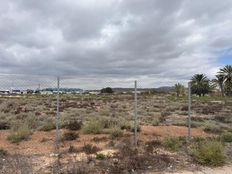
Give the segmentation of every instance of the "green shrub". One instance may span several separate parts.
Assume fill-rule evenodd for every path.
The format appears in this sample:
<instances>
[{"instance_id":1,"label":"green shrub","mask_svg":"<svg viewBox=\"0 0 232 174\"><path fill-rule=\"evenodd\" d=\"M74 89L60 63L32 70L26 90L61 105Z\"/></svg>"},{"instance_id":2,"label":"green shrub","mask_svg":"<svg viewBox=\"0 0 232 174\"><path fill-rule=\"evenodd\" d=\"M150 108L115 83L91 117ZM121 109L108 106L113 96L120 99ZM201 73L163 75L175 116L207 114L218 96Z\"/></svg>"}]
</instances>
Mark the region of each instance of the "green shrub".
<instances>
[{"instance_id":1,"label":"green shrub","mask_svg":"<svg viewBox=\"0 0 232 174\"><path fill-rule=\"evenodd\" d=\"M123 135L123 131L119 128L121 127L115 126L113 127L109 130L110 136L112 139L116 138L124 136Z\"/></svg>"},{"instance_id":2,"label":"green shrub","mask_svg":"<svg viewBox=\"0 0 232 174\"><path fill-rule=\"evenodd\" d=\"M195 149L193 152L193 156L196 161L203 165L218 166L222 165L224 163L225 159L224 152L224 148L221 142L215 141L206 141L199 143L199 144Z\"/></svg>"},{"instance_id":3,"label":"green shrub","mask_svg":"<svg viewBox=\"0 0 232 174\"><path fill-rule=\"evenodd\" d=\"M84 133L89 134L98 134L102 133L103 128L102 124L99 120L95 119L91 119L85 126L84 124L83 131Z\"/></svg>"},{"instance_id":4,"label":"green shrub","mask_svg":"<svg viewBox=\"0 0 232 174\"><path fill-rule=\"evenodd\" d=\"M224 135L223 136L223 141L226 142L232 142L232 133L228 133Z\"/></svg>"},{"instance_id":5,"label":"green shrub","mask_svg":"<svg viewBox=\"0 0 232 174\"><path fill-rule=\"evenodd\" d=\"M168 137L164 138L164 139L162 143L165 148L171 151L179 151L182 146L186 141L187 140L181 137Z\"/></svg>"},{"instance_id":6,"label":"green shrub","mask_svg":"<svg viewBox=\"0 0 232 174\"><path fill-rule=\"evenodd\" d=\"M24 140L30 139L29 138L31 134L31 130L30 130L27 125L21 125L21 126L15 129L15 131L13 128L10 132L10 133L7 138L11 143L18 143Z\"/></svg>"},{"instance_id":7,"label":"green shrub","mask_svg":"<svg viewBox=\"0 0 232 174\"><path fill-rule=\"evenodd\" d=\"M38 130L43 131L50 131L54 129L56 129L56 127L55 123L51 122L53 121L49 121L47 122Z\"/></svg>"},{"instance_id":8,"label":"green shrub","mask_svg":"<svg viewBox=\"0 0 232 174\"><path fill-rule=\"evenodd\" d=\"M74 132L65 132L62 137L62 140L67 141L72 141L78 138L79 138L79 134Z\"/></svg>"},{"instance_id":9,"label":"green shrub","mask_svg":"<svg viewBox=\"0 0 232 174\"><path fill-rule=\"evenodd\" d=\"M96 155L96 159L101 160L103 160L107 157L102 153L97 153Z\"/></svg>"}]
</instances>

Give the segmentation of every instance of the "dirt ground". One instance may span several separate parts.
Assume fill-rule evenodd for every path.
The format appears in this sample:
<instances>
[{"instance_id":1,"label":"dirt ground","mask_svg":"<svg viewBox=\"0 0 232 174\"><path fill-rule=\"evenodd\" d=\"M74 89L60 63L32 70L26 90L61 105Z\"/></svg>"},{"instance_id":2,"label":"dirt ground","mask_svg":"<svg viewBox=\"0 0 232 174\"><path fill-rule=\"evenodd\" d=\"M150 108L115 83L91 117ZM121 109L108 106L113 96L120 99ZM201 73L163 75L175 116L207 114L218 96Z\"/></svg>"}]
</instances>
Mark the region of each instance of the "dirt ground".
<instances>
[{"instance_id":1,"label":"dirt ground","mask_svg":"<svg viewBox=\"0 0 232 174\"><path fill-rule=\"evenodd\" d=\"M5 130L0 130L0 147L6 150L10 153L19 153L25 155L40 155L44 154L53 153L55 148L54 142L54 138L56 134L55 130L49 132L39 131L34 132L29 140L20 142L20 145L10 143L7 139L7 136L9 131ZM187 136L187 128L182 126L142 126L142 130L139 136L139 140L144 142L161 137L172 136ZM102 134L98 135L94 135L84 134L80 133L78 139L73 141L66 141L61 143L61 148L62 150L66 149L72 145L79 147L90 143L95 145L101 148L106 148L106 145L110 140L107 135ZM209 134L205 133L202 129L198 128L192 128L192 136L200 136L202 137L209 136ZM97 137L98 138L106 137L106 140L102 142L94 142L93 139ZM60 133L67 131L63 129ZM46 141L42 142L43 139L46 139Z\"/></svg>"},{"instance_id":2,"label":"dirt ground","mask_svg":"<svg viewBox=\"0 0 232 174\"><path fill-rule=\"evenodd\" d=\"M199 171L187 171L171 172L172 173L164 172L160 173L159 171L159 173L155 172L157 173L146 173L149 174L213 174L211 173L218 174L231 174L232 172L232 166L230 165L231 166L227 166L215 168L204 168Z\"/></svg>"},{"instance_id":3,"label":"dirt ground","mask_svg":"<svg viewBox=\"0 0 232 174\"><path fill-rule=\"evenodd\" d=\"M111 138L109 133L93 135L82 133L82 129L73 131L79 135L78 139L71 141L61 141L59 150L62 155L61 162L64 167L70 163L75 161L82 162L89 165L88 161L92 155L94 159L92 162L97 169L102 168L104 169L112 167L108 165L114 164L115 160L124 160L115 155L102 161L96 159L96 153L90 154L86 154L82 148L86 145L93 145L101 150L97 151L107 156L119 151L125 140L130 140L133 145L133 134L132 129L125 129L120 127L122 122L124 126L133 125L133 98L129 95L114 95L112 96L95 96L80 98L80 96L62 96L61 105L61 126L62 124L61 136L65 131L70 132L70 129L66 127L67 123L75 120L83 122L83 126L93 118L97 118L104 126L104 130L109 129L109 125L117 124L123 132L123 137ZM187 121L188 109L185 100L176 99L170 96L155 96L140 96L138 109L139 121L141 130L138 143L140 148L140 154L145 155L140 159L126 159L128 163L134 167L133 165L137 165L136 161L141 160L148 162L142 171L163 171L162 174L171 174L170 171L174 174L208 174L215 173L232 174L232 170L231 166L227 166L220 168L213 169L200 167L192 158L184 153L188 148L180 152L173 152L165 148L156 144L150 144L154 148L152 152L146 152L149 143L162 142L167 137L184 137L188 135ZM54 129L50 131L41 131L44 126L48 123L54 123L56 104L55 98L31 96L27 98L1 98L0 103L0 121L2 128L0 131L0 149L6 150L10 157L16 154L29 159L35 171L40 174L47 170L52 168L57 158L55 148L55 143L56 132ZM232 120L231 114L232 102L227 101L223 102L199 101L195 99L193 101L192 126L192 136L203 137L219 136L230 131ZM11 129L10 125L18 125L15 123L24 123L31 127L33 133L28 140L20 142L18 145L6 140ZM69 150L71 146L81 151L70 153ZM150 154L154 155L152 159L144 157ZM133 164L130 164L130 160L132 160ZM159 164L163 165L160 169ZM149 173L152 174L160 174L158 173ZM139 168L141 166L134 166Z\"/></svg>"},{"instance_id":4,"label":"dirt ground","mask_svg":"<svg viewBox=\"0 0 232 174\"><path fill-rule=\"evenodd\" d=\"M48 132L41 131L37 131L32 134L29 140L20 142L18 145L10 143L7 138L9 131L5 130L0 130L0 148L5 149L10 155L18 154L28 156L30 156L35 171L45 170L45 169L51 167L56 160L54 138L57 131L53 130ZM115 153L115 148L109 147L108 143L109 144L111 140L107 134L92 135L86 134L79 132L79 137L77 140L69 141L65 141L60 143L60 152L67 152L71 145L77 148L83 147L86 144L91 144L101 149L101 153L103 153L107 155ZM149 141L154 140L168 136L187 136L187 128L180 126L141 126L142 131L139 135L139 142L145 143ZM63 155L62 160L63 163L69 163L69 160L73 160L78 161L87 160L87 157L85 153L80 153L76 154L67 154ZM209 134L205 133L202 129L198 128L192 128L192 136L210 136ZM133 138L133 134L128 132L124 135ZM62 129L61 134L68 130ZM96 141L96 139L101 139L101 141ZM116 144L120 140L115 140ZM46 141L41 141L46 138Z\"/></svg>"}]
</instances>

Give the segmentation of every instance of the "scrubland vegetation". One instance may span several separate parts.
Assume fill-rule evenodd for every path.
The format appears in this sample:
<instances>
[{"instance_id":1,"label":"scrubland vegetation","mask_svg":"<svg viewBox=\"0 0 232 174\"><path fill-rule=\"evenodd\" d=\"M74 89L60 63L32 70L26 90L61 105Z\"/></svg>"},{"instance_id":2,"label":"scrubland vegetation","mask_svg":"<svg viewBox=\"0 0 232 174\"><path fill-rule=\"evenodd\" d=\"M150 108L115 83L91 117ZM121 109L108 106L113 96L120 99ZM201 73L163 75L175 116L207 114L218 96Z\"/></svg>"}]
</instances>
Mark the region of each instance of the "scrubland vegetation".
<instances>
[{"instance_id":1,"label":"scrubland vegetation","mask_svg":"<svg viewBox=\"0 0 232 174\"><path fill-rule=\"evenodd\" d=\"M186 90L181 84L176 84L174 90L164 91L147 90L138 95L139 139L137 148L133 143L133 133L134 129L133 116L133 96L132 92L122 93L113 92L105 87L100 95L61 94L60 98L61 134L60 133L59 155L54 154L56 138L55 124L56 108L56 99L54 95L31 95L13 96L1 95L0 100L0 171L5 174L17 172L42 173L72 174L77 173L126 173L143 173L147 171L172 171L189 168L190 165L192 171L202 166L221 166L232 162L232 117L232 99L230 95L229 81L223 81L223 91L211 90L210 81L203 75L195 75L192 80L193 89L192 106L192 138L187 140L187 120L188 110ZM207 87L206 91L198 89L198 85L204 83L200 87Z\"/></svg>"}]
</instances>

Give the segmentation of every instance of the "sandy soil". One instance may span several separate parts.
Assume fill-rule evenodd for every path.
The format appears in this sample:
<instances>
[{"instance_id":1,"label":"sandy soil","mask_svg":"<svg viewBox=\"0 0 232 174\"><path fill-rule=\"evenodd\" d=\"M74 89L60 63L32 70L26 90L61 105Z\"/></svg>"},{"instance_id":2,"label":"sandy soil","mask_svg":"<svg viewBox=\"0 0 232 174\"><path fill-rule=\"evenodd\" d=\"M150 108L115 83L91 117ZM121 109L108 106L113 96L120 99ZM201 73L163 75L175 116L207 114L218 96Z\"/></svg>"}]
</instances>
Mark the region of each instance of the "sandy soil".
<instances>
[{"instance_id":1,"label":"sandy soil","mask_svg":"<svg viewBox=\"0 0 232 174\"><path fill-rule=\"evenodd\" d=\"M40 155L44 154L53 153L55 149L54 142L54 138L56 133L55 130L48 132L39 131L33 133L30 139L26 141L22 141L19 145L10 143L7 139L8 131L4 130L0 130L0 148L2 148L6 150L11 153L18 153L26 155ZM187 129L186 127L176 126L142 126L142 131L139 136L140 141L149 141L153 139L158 137L173 136L186 136L187 134ZM94 137L108 137L108 135L89 135L81 134L80 132L80 136L77 140L73 141L68 141L61 143L61 149L63 149L67 148L71 145L79 146L79 147L84 145L85 144L90 143L94 145L96 145L101 148L104 148L105 146L110 140L107 138L106 141L100 142L94 142L93 139ZM209 135L205 133L202 129L198 128L193 128L192 131L192 135L195 136L206 136ZM45 143L40 141L44 138L48 139ZM61 130L62 133L66 130Z\"/></svg>"},{"instance_id":2,"label":"sandy soil","mask_svg":"<svg viewBox=\"0 0 232 174\"><path fill-rule=\"evenodd\" d=\"M157 173L158 172L154 173L146 173L149 174L232 174L232 166L223 166L225 167L211 168L204 168L198 171L186 171L174 172L170 173L166 172L160 173L161 172Z\"/></svg>"}]
</instances>

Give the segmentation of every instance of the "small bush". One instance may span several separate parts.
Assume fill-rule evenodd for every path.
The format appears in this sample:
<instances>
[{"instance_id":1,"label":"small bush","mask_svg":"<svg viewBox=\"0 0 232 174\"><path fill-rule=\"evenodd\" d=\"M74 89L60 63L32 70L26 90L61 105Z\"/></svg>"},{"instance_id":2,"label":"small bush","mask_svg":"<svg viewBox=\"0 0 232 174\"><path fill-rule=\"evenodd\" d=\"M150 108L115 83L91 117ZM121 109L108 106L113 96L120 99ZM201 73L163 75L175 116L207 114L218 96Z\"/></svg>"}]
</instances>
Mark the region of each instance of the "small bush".
<instances>
[{"instance_id":1,"label":"small bush","mask_svg":"<svg viewBox=\"0 0 232 174\"><path fill-rule=\"evenodd\" d=\"M5 130L10 129L10 124L5 121L0 121L0 130Z\"/></svg>"},{"instance_id":2,"label":"small bush","mask_svg":"<svg viewBox=\"0 0 232 174\"><path fill-rule=\"evenodd\" d=\"M151 153L153 153L154 148L157 148L161 146L162 144L163 143L159 140L151 140L153 141L149 141L145 143L145 148L146 152Z\"/></svg>"},{"instance_id":3,"label":"small bush","mask_svg":"<svg viewBox=\"0 0 232 174\"><path fill-rule=\"evenodd\" d=\"M119 138L117 137L122 137L123 136L123 132L119 127L115 126L113 127L109 130L110 136L112 139Z\"/></svg>"},{"instance_id":4,"label":"small bush","mask_svg":"<svg viewBox=\"0 0 232 174\"><path fill-rule=\"evenodd\" d=\"M194 159L198 162L203 165L218 166L222 165L224 163L225 159L224 153L224 149L223 144L217 141L206 141L204 142L199 143L198 147L194 150L193 155Z\"/></svg>"},{"instance_id":5,"label":"small bush","mask_svg":"<svg viewBox=\"0 0 232 174\"><path fill-rule=\"evenodd\" d=\"M18 143L24 140L30 139L29 138L31 134L31 130L27 127L29 126L23 125L14 130L11 130L10 133L7 138L11 143Z\"/></svg>"},{"instance_id":6,"label":"small bush","mask_svg":"<svg viewBox=\"0 0 232 174\"><path fill-rule=\"evenodd\" d=\"M56 128L55 122L54 124L52 121L49 121L47 122L38 130L43 131L50 131Z\"/></svg>"},{"instance_id":7,"label":"small bush","mask_svg":"<svg viewBox=\"0 0 232 174\"><path fill-rule=\"evenodd\" d=\"M141 132L141 127L139 125L137 128L137 132ZM135 130L133 126L131 129L131 132L134 132Z\"/></svg>"},{"instance_id":8,"label":"small bush","mask_svg":"<svg viewBox=\"0 0 232 174\"><path fill-rule=\"evenodd\" d=\"M99 151L100 149L99 148L95 146L90 144L87 144L83 146L82 149L86 154L93 154Z\"/></svg>"},{"instance_id":9,"label":"small bush","mask_svg":"<svg viewBox=\"0 0 232 174\"><path fill-rule=\"evenodd\" d=\"M83 124L82 121L78 120L72 120L70 121L64 125L64 127L70 130L76 130L74 131L80 130Z\"/></svg>"},{"instance_id":10,"label":"small bush","mask_svg":"<svg viewBox=\"0 0 232 174\"><path fill-rule=\"evenodd\" d=\"M101 117L101 123L104 129L105 128L109 128L113 126L113 125L117 125L118 123L118 119L114 118L103 117L102 119Z\"/></svg>"},{"instance_id":11,"label":"small bush","mask_svg":"<svg viewBox=\"0 0 232 174\"><path fill-rule=\"evenodd\" d=\"M120 127L123 131L124 130L130 131L132 126L131 127L131 123L129 121L123 120L125 121L120 121L119 125L120 123Z\"/></svg>"},{"instance_id":12,"label":"small bush","mask_svg":"<svg viewBox=\"0 0 232 174\"><path fill-rule=\"evenodd\" d=\"M65 132L62 137L62 140L67 141L72 141L78 138L79 138L79 134L74 132Z\"/></svg>"},{"instance_id":13,"label":"small bush","mask_svg":"<svg viewBox=\"0 0 232 174\"><path fill-rule=\"evenodd\" d=\"M102 133L103 127L100 121L95 119L91 119L85 126L84 124L83 132L87 134L98 134Z\"/></svg>"},{"instance_id":14,"label":"small bush","mask_svg":"<svg viewBox=\"0 0 232 174\"><path fill-rule=\"evenodd\" d=\"M71 145L68 150L68 153L75 153L79 152L79 149L74 146Z\"/></svg>"},{"instance_id":15,"label":"small bush","mask_svg":"<svg viewBox=\"0 0 232 174\"><path fill-rule=\"evenodd\" d=\"M107 157L105 155L101 153L97 153L96 155L96 159L101 160L103 160Z\"/></svg>"},{"instance_id":16,"label":"small bush","mask_svg":"<svg viewBox=\"0 0 232 174\"><path fill-rule=\"evenodd\" d=\"M223 141L226 142L232 142L232 133L228 133L224 135L223 136Z\"/></svg>"},{"instance_id":17,"label":"small bush","mask_svg":"<svg viewBox=\"0 0 232 174\"><path fill-rule=\"evenodd\" d=\"M3 149L0 148L0 157L6 156L7 155L7 151Z\"/></svg>"},{"instance_id":18,"label":"small bush","mask_svg":"<svg viewBox=\"0 0 232 174\"><path fill-rule=\"evenodd\" d=\"M166 137L163 141L163 143L162 143L165 148L171 151L179 151L179 150L185 142L186 140L184 138L180 137Z\"/></svg>"}]
</instances>

